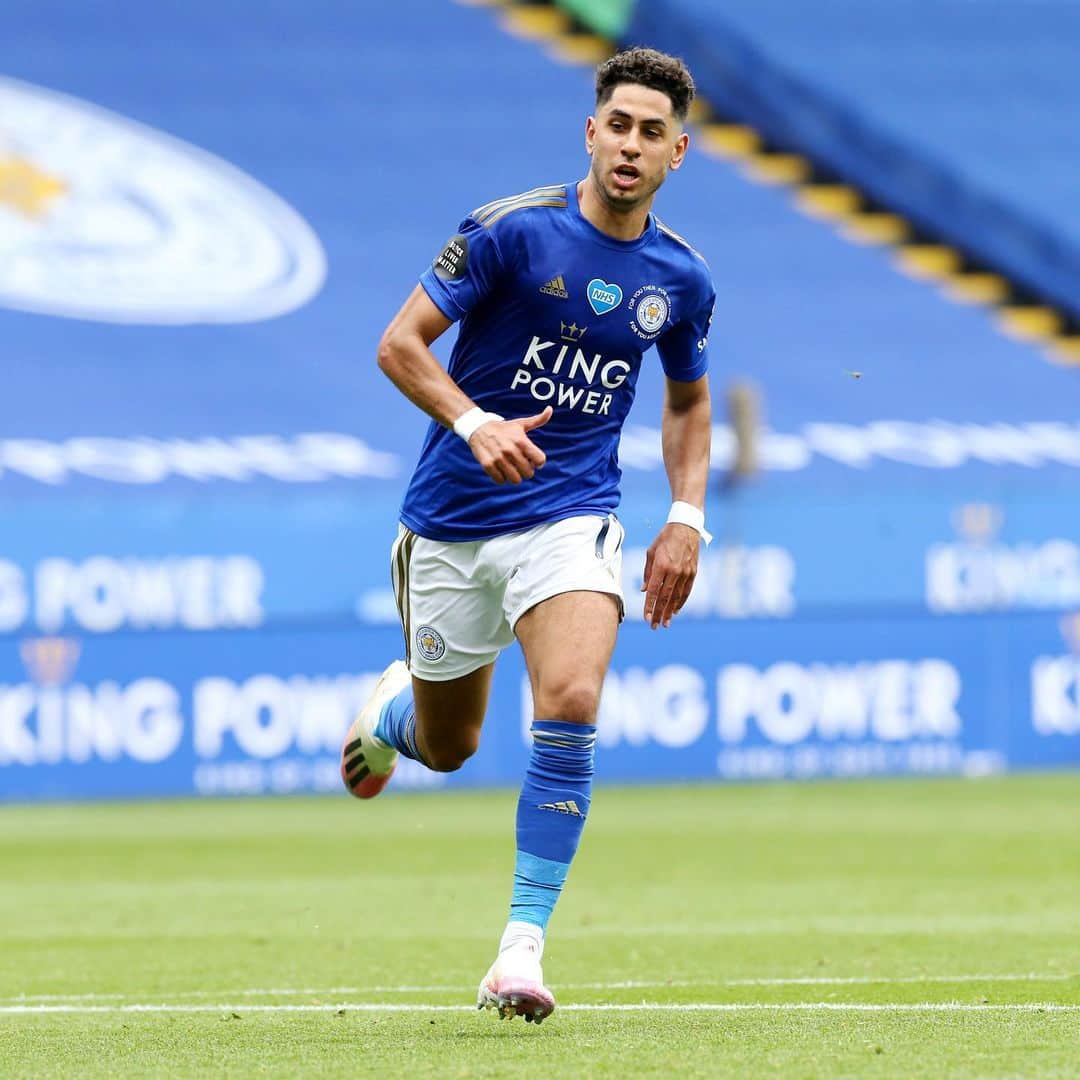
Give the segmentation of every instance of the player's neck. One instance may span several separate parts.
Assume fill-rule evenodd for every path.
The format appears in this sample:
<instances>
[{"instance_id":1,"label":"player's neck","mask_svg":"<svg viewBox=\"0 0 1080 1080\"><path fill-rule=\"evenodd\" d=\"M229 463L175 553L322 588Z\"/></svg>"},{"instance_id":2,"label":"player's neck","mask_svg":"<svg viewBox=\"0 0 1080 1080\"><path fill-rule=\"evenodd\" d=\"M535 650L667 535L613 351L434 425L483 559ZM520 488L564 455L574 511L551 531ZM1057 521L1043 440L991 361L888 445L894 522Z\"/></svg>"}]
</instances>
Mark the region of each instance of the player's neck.
<instances>
[{"instance_id":1,"label":"player's neck","mask_svg":"<svg viewBox=\"0 0 1080 1080\"><path fill-rule=\"evenodd\" d=\"M614 211L604 202L590 178L578 182L577 189L579 206L582 216L597 229L617 240L629 241L638 239L646 229L652 199L628 212L622 213Z\"/></svg>"}]
</instances>

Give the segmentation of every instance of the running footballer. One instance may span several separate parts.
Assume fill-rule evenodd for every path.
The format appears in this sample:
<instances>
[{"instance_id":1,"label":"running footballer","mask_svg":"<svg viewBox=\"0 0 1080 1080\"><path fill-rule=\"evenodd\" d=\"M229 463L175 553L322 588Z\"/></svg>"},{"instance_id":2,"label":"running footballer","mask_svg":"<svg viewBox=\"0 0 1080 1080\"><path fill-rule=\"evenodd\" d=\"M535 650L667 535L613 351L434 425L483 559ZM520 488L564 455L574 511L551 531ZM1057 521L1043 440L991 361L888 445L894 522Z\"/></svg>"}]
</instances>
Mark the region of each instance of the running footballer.
<instances>
[{"instance_id":1,"label":"running footballer","mask_svg":"<svg viewBox=\"0 0 1080 1080\"><path fill-rule=\"evenodd\" d=\"M681 60L639 47L611 57L597 70L595 114L586 120L587 176L576 183L548 185L482 205L464 219L383 334L378 357L381 370L432 420L401 509L390 566L405 637L406 659L389 665L346 737L341 756L343 782L360 799L378 795L390 778L400 753L440 772L459 769L479 744L496 657L516 639L522 648L534 695L533 747L516 812L517 847L509 918L494 962L479 985L478 1005L540 1023L556 1006L541 971L544 934L589 814L598 700L622 616L618 444L644 355L654 344L666 379L661 439L673 510L649 549L644 570L644 614L653 629L668 626L690 594L703 538L711 420L707 340L715 293L708 266L698 253L650 212L659 186L683 163L690 139L683 128L695 89ZM429 348L454 322L460 324L447 371Z\"/></svg>"}]
</instances>

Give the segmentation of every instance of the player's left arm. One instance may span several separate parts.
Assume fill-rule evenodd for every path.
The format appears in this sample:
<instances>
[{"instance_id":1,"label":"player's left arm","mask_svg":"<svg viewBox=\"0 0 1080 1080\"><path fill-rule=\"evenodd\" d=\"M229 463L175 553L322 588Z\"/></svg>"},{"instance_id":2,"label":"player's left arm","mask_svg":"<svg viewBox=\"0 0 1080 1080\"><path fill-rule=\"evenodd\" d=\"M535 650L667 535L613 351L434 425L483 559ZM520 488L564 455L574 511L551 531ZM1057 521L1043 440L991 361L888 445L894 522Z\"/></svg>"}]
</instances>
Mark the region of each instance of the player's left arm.
<instances>
[{"instance_id":1,"label":"player's left arm","mask_svg":"<svg viewBox=\"0 0 1080 1080\"><path fill-rule=\"evenodd\" d=\"M709 472L711 432L711 402L707 375L703 374L691 382L667 378L662 423L662 451L673 499L703 509ZM697 572L701 534L689 525L668 522L662 529L647 552L642 589L645 593L644 615L651 627L669 627L673 616L682 608L690 594Z\"/></svg>"},{"instance_id":2,"label":"player's left arm","mask_svg":"<svg viewBox=\"0 0 1080 1080\"><path fill-rule=\"evenodd\" d=\"M711 406L708 381L708 338L716 295L705 261L694 264L698 284L697 297L687 315L655 342L666 378L662 431L663 456L674 501L691 504L680 508L679 521L667 523L648 550L642 587L645 597L644 614L652 628L667 627L688 599L697 574L699 546L704 534L703 515L709 468L711 427ZM694 512L700 512L696 528L684 521L693 520Z\"/></svg>"}]
</instances>

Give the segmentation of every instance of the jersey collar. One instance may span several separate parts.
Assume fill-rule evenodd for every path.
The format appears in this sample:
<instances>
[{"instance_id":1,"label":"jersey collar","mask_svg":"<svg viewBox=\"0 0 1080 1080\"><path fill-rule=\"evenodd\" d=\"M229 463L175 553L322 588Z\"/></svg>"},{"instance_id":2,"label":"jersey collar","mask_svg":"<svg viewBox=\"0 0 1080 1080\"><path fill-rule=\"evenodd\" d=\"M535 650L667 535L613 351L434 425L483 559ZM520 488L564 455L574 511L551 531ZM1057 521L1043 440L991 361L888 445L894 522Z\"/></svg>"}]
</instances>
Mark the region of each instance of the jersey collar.
<instances>
[{"instance_id":1,"label":"jersey collar","mask_svg":"<svg viewBox=\"0 0 1080 1080\"><path fill-rule=\"evenodd\" d=\"M567 185L567 204L571 207L582 227L595 241L615 250L629 252L641 249L653 240L657 231L654 215L650 212L648 216L646 228L640 236L632 240L624 241L608 235L594 226L582 213L577 190L577 181Z\"/></svg>"}]
</instances>

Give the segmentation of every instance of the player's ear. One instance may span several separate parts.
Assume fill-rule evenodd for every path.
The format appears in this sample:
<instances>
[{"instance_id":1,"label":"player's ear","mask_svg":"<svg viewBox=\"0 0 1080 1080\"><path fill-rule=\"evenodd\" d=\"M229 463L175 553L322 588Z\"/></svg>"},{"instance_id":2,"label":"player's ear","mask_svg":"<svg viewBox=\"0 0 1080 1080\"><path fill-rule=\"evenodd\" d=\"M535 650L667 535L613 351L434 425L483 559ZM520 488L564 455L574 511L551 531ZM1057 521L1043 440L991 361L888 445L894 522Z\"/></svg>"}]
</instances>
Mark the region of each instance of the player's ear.
<instances>
[{"instance_id":1,"label":"player's ear","mask_svg":"<svg viewBox=\"0 0 1080 1080\"><path fill-rule=\"evenodd\" d=\"M682 164L685 158L689 144L689 134L683 131L675 142L669 162L669 168L674 170L679 168Z\"/></svg>"},{"instance_id":2,"label":"player's ear","mask_svg":"<svg viewBox=\"0 0 1080 1080\"><path fill-rule=\"evenodd\" d=\"M589 115L586 120L585 131L585 142L587 153L591 156L594 149L597 126L594 116Z\"/></svg>"}]
</instances>

